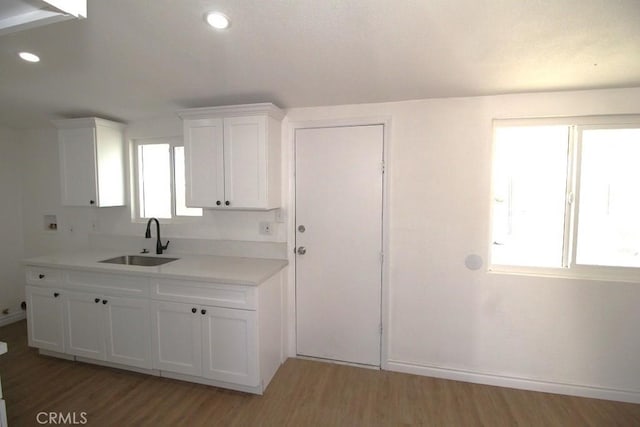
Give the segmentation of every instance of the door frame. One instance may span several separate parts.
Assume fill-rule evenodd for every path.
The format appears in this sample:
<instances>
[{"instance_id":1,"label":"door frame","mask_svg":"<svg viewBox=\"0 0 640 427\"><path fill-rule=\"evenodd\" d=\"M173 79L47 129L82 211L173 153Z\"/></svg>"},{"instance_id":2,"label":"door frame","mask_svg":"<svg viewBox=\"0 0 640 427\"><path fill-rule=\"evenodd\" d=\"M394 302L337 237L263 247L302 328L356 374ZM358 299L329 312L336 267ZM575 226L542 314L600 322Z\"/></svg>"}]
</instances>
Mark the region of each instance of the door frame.
<instances>
[{"instance_id":1,"label":"door frame","mask_svg":"<svg viewBox=\"0 0 640 427\"><path fill-rule=\"evenodd\" d=\"M383 257L381 279L381 316L382 330L380 348L380 368L386 370L388 365L389 341L389 305L390 297L389 280L390 262L389 239L390 215L390 182L389 175L392 169L390 155L391 116L374 116L372 117L338 118L330 119L294 121L288 123L285 133L286 137L285 141L286 147L284 152L288 158L283 163L289 165L286 171L288 186L288 202L285 208L288 212L286 216L288 261L290 267L287 273L287 288L285 294L287 311L284 320L283 330L286 331L286 354L290 357L297 357L296 290L296 257L294 253L295 245L295 221L296 215L295 180L295 138L297 129L306 129L379 125L383 125L383 152L384 168L382 191L382 245Z\"/></svg>"}]
</instances>

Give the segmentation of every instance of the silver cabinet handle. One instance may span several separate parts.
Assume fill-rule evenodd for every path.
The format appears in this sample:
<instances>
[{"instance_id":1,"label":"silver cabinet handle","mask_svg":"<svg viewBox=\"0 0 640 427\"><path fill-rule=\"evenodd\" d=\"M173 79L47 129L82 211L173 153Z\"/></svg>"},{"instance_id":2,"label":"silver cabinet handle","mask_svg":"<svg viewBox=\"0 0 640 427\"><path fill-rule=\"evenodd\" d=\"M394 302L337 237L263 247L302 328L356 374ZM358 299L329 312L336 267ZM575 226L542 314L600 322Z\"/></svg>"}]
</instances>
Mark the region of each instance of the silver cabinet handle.
<instances>
[{"instance_id":1,"label":"silver cabinet handle","mask_svg":"<svg viewBox=\"0 0 640 427\"><path fill-rule=\"evenodd\" d=\"M297 249L297 253L300 255L302 255L306 254L306 248L302 246Z\"/></svg>"}]
</instances>

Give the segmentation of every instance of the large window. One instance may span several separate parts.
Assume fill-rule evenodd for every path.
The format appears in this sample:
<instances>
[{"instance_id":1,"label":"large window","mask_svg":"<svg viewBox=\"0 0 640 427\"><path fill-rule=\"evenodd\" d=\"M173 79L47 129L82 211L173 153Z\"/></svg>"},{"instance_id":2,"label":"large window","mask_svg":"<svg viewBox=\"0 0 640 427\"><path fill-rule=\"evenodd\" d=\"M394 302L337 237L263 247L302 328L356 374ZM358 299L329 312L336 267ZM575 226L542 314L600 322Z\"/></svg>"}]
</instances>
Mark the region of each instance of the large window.
<instances>
[{"instance_id":1,"label":"large window","mask_svg":"<svg viewBox=\"0 0 640 427\"><path fill-rule=\"evenodd\" d=\"M619 274L639 278L640 271L640 119L625 117L613 118L600 117L559 120L496 121L494 128L493 193L491 259L492 270L536 271L555 273L566 271L577 274L596 275Z\"/></svg>"},{"instance_id":2,"label":"large window","mask_svg":"<svg viewBox=\"0 0 640 427\"><path fill-rule=\"evenodd\" d=\"M202 209L186 207L185 192L185 181L184 148L178 139L163 139L149 139L136 141L134 145L136 170L137 210L137 217L143 219L153 217L167 219L178 217L202 216Z\"/></svg>"}]
</instances>

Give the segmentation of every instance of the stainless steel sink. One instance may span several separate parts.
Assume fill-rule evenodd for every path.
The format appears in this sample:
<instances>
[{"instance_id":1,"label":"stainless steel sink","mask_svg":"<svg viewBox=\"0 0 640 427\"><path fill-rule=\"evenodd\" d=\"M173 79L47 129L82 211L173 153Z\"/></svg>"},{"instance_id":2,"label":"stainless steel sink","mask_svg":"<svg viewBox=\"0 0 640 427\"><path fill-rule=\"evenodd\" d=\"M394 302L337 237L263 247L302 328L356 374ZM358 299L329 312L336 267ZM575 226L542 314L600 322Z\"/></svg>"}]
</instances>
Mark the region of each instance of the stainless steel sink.
<instances>
[{"instance_id":1,"label":"stainless steel sink","mask_svg":"<svg viewBox=\"0 0 640 427\"><path fill-rule=\"evenodd\" d=\"M178 258L154 257L149 256L135 255L124 255L99 261L99 262L104 263L119 264L123 265L146 266L156 266L165 264L180 259Z\"/></svg>"}]
</instances>

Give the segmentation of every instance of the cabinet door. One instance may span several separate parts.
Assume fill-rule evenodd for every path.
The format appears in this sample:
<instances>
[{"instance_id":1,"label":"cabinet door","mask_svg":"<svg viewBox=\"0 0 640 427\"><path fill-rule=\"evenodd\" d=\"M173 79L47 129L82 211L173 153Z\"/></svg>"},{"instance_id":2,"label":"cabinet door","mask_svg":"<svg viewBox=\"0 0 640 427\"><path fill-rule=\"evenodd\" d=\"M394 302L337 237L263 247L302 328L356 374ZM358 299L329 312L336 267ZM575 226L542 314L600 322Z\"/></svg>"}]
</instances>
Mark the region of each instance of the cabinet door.
<instances>
[{"instance_id":1,"label":"cabinet door","mask_svg":"<svg viewBox=\"0 0 640 427\"><path fill-rule=\"evenodd\" d=\"M101 360L105 360L106 353L105 349L104 318L103 302L105 299L95 294L91 294L68 292L65 296L65 340L67 344L67 353L84 357Z\"/></svg>"},{"instance_id":2,"label":"cabinet door","mask_svg":"<svg viewBox=\"0 0 640 427\"><path fill-rule=\"evenodd\" d=\"M48 288L42 288L30 286L25 286L27 306L28 336L29 346L61 353L65 351L64 341L63 300L60 290Z\"/></svg>"},{"instance_id":3,"label":"cabinet door","mask_svg":"<svg viewBox=\"0 0 640 427\"><path fill-rule=\"evenodd\" d=\"M184 127L186 202L188 207L223 207L224 199L223 120L218 118L210 119L184 120Z\"/></svg>"},{"instance_id":4,"label":"cabinet door","mask_svg":"<svg viewBox=\"0 0 640 427\"><path fill-rule=\"evenodd\" d=\"M153 367L157 369L190 375L201 376L202 368L202 323L200 311L196 305L177 303L152 301L151 306L152 319Z\"/></svg>"},{"instance_id":5,"label":"cabinet door","mask_svg":"<svg viewBox=\"0 0 640 427\"><path fill-rule=\"evenodd\" d=\"M5 402L3 399L0 399L0 427L8 427Z\"/></svg>"},{"instance_id":6,"label":"cabinet door","mask_svg":"<svg viewBox=\"0 0 640 427\"><path fill-rule=\"evenodd\" d=\"M203 318L203 376L212 379L241 385L254 386L259 385L257 333L257 320L255 311L239 310L214 307L202 307L206 312Z\"/></svg>"},{"instance_id":7,"label":"cabinet door","mask_svg":"<svg viewBox=\"0 0 640 427\"><path fill-rule=\"evenodd\" d=\"M151 346L149 301L145 299L125 298L109 296L103 298L108 302L104 305L106 320L106 359L112 362L144 368L152 368L150 352Z\"/></svg>"},{"instance_id":8,"label":"cabinet door","mask_svg":"<svg viewBox=\"0 0 640 427\"><path fill-rule=\"evenodd\" d=\"M224 118L224 161L225 183L225 203L229 201L229 208L267 208L267 145L266 130L267 124L265 116L249 116L247 117Z\"/></svg>"},{"instance_id":9,"label":"cabinet door","mask_svg":"<svg viewBox=\"0 0 640 427\"><path fill-rule=\"evenodd\" d=\"M62 204L70 206L91 206L97 204L96 183L96 161L95 128L70 128L59 130L59 146Z\"/></svg>"},{"instance_id":10,"label":"cabinet door","mask_svg":"<svg viewBox=\"0 0 640 427\"><path fill-rule=\"evenodd\" d=\"M97 125L95 131L96 151L95 155L97 164L96 169L94 173L97 178L97 197L96 204L101 207L118 206L125 206L125 180L124 157L123 135L120 129L109 126Z\"/></svg>"}]
</instances>

